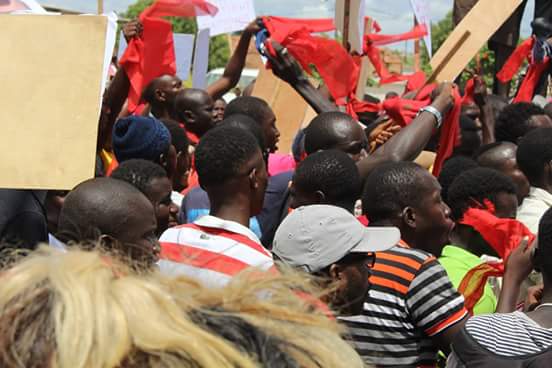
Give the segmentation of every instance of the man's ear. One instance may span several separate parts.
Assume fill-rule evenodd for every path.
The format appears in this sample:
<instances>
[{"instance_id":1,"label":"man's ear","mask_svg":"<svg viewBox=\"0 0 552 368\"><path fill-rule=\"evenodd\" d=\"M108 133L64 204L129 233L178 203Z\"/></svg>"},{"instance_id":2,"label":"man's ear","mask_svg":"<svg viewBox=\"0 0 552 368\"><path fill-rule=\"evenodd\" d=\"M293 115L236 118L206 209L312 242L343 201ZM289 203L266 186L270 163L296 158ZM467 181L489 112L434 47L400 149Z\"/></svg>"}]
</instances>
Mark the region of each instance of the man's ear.
<instances>
[{"instance_id":1,"label":"man's ear","mask_svg":"<svg viewBox=\"0 0 552 368\"><path fill-rule=\"evenodd\" d=\"M411 207L406 207L402 210L401 217L403 222L408 226L412 228L416 228L416 217L415 210Z\"/></svg>"},{"instance_id":2,"label":"man's ear","mask_svg":"<svg viewBox=\"0 0 552 368\"><path fill-rule=\"evenodd\" d=\"M256 190L259 186L259 181L257 178L257 170L254 168L249 174L248 179L249 177L250 188L254 190Z\"/></svg>"},{"instance_id":3,"label":"man's ear","mask_svg":"<svg viewBox=\"0 0 552 368\"><path fill-rule=\"evenodd\" d=\"M322 204L326 202L326 197L324 193L321 191L319 190L315 192L315 196L317 203L318 203Z\"/></svg>"},{"instance_id":4,"label":"man's ear","mask_svg":"<svg viewBox=\"0 0 552 368\"><path fill-rule=\"evenodd\" d=\"M155 99L159 101L164 102L166 101L166 96L165 92L159 89L156 89L154 93L155 97Z\"/></svg>"},{"instance_id":5,"label":"man's ear","mask_svg":"<svg viewBox=\"0 0 552 368\"><path fill-rule=\"evenodd\" d=\"M195 122L195 117L196 117L194 113L190 110L184 110L183 114L185 121L185 123L191 123Z\"/></svg>"},{"instance_id":6,"label":"man's ear","mask_svg":"<svg viewBox=\"0 0 552 368\"><path fill-rule=\"evenodd\" d=\"M334 281L338 281L342 279L343 278L343 274L342 269L339 265L335 264L332 264L329 269L329 275L333 282Z\"/></svg>"}]
</instances>

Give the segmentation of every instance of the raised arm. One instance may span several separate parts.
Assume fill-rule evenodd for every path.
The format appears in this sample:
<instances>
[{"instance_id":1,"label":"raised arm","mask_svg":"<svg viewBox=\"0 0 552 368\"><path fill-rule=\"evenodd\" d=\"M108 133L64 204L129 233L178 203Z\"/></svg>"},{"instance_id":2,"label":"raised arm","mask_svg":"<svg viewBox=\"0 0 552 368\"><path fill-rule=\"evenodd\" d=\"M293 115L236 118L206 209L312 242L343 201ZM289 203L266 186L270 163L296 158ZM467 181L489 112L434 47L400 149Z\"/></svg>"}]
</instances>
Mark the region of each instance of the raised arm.
<instances>
[{"instance_id":1,"label":"raised arm","mask_svg":"<svg viewBox=\"0 0 552 368\"><path fill-rule=\"evenodd\" d=\"M495 117L493 109L491 105L487 101L487 88L484 82L481 77L476 77L474 91L474 99L476 104L480 110L480 118L482 126L482 144L487 144L495 142Z\"/></svg>"},{"instance_id":2,"label":"raised arm","mask_svg":"<svg viewBox=\"0 0 552 368\"><path fill-rule=\"evenodd\" d=\"M250 42L253 35L260 30L256 19L246 27L242 33L238 44L226 66L222 77L207 87L206 90L213 100L215 100L221 97L226 93L237 85L240 79L245 63Z\"/></svg>"},{"instance_id":3,"label":"raised arm","mask_svg":"<svg viewBox=\"0 0 552 368\"><path fill-rule=\"evenodd\" d=\"M407 126L401 130L384 144L374 151L375 152L357 163L360 175L363 180L368 176L373 169L385 162L408 161L414 160L422 151L427 144L434 130L437 126L437 122L436 118L432 113L426 112L422 112ZM439 86L437 95L432 101L431 106L438 110L444 117L453 105L452 83L444 83Z\"/></svg>"},{"instance_id":4,"label":"raised arm","mask_svg":"<svg viewBox=\"0 0 552 368\"><path fill-rule=\"evenodd\" d=\"M104 94L101 110L97 147L98 152L105 148L109 150L111 146L111 132L114 124L127 98L130 86L130 82L123 68L119 67L113 79ZM142 24L137 20L133 20L123 26L123 33L128 43L134 37L139 37L142 32Z\"/></svg>"},{"instance_id":5,"label":"raised arm","mask_svg":"<svg viewBox=\"0 0 552 368\"><path fill-rule=\"evenodd\" d=\"M272 45L277 54L277 57L268 56L271 63L272 69L275 75L286 82L299 93L308 104L318 113L338 110L337 106L327 98L318 90L313 86L305 75L301 67L293 57L278 43L273 41Z\"/></svg>"}]
</instances>

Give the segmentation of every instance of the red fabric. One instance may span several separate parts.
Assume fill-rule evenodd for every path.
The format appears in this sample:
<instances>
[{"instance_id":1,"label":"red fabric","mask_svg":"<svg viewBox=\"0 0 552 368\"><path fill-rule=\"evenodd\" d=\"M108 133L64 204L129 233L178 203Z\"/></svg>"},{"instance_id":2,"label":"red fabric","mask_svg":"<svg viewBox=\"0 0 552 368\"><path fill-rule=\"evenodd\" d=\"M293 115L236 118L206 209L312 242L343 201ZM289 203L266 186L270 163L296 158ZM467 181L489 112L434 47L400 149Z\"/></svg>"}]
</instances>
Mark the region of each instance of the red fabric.
<instances>
[{"instance_id":1,"label":"red fabric","mask_svg":"<svg viewBox=\"0 0 552 368\"><path fill-rule=\"evenodd\" d=\"M458 290L464 297L464 306L472 316L473 314L473 310L478 301L480 300L484 292L484 288L489 277L501 277L504 273L504 264L500 262L489 263L483 263L471 269L464 277L459 285Z\"/></svg>"},{"instance_id":2,"label":"red fabric","mask_svg":"<svg viewBox=\"0 0 552 368\"><path fill-rule=\"evenodd\" d=\"M459 224L470 226L480 233L484 240L496 251L500 258L507 259L512 250L517 247L524 237L528 237L530 245L535 239L535 235L522 223L514 219L497 218L489 209L470 208L466 212Z\"/></svg>"},{"instance_id":3,"label":"red fabric","mask_svg":"<svg viewBox=\"0 0 552 368\"><path fill-rule=\"evenodd\" d=\"M461 110L461 99L457 89L455 88L453 92L454 96L454 106L451 111L447 114L441 127L441 132L439 140L439 144L433 168L433 172L434 176L438 176L445 160L450 157L454 149L459 143L458 139L459 135L459 122Z\"/></svg>"},{"instance_id":4,"label":"red fabric","mask_svg":"<svg viewBox=\"0 0 552 368\"><path fill-rule=\"evenodd\" d=\"M369 34L364 36L365 45L364 50L365 55L367 55L373 65L376 72L380 78L380 84L385 84L399 81L408 80L414 76L412 75L403 75L390 73L385 66L381 58L380 50L377 46L386 45L404 40L417 39L427 35L427 29L425 25L417 25L410 31L402 34L394 35L383 35L376 33Z\"/></svg>"},{"instance_id":5,"label":"red fabric","mask_svg":"<svg viewBox=\"0 0 552 368\"><path fill-rule=\"evenodd\" d=\"M426 76L424 72L422 71L418 71L410 76L407 81L405 88L404 94L406 94L412 91L420 89L425 86L426 80Z\"/></svg>"},{"instance_id":6,"label":"red fabric","mask_svg":"<svg viewBox=\"0 0 552 368\"><path fill-rule=\"evenodd\" d=\"M517 220L511 219L498 218L494 214L495 211L494 206L489 200L485 200L482 208L471 208L466 211L460 223L464 225L470 226L480 233L483 238L497 253L501 259L507 260L510 254L521 242L523 238L528 237L528 243L530 247L535 239L535 235L523 224ZM483 294L485 285L489 277L496 277L504 275L504 263L488 262L475 267L465 275L458 289L464 295L466 308L473 314L473 308Z\"/></svg>"},{"instance_id":7,"label":"red fabric","mask_svg":"<svg viewBox=\"0 0 552 368\"><path fill-rule=\"evenodd\" d=\"M409 124L416 116L419 110L423 107L427 106L431 102L425 101L420 101L404 99L397 97L395 98L388 99L383 102L383 108L389 117L403 127Z\"/></svg>"},{"instance_id":8,"label":"red fabric","mask_svg":"<svg viewBox=\"0 0 552 368\"><path fill-rule=\"evenodd\" d=\"M464 96L462 98L462 105L471 105L475 103L474 97L475 83L475 77L470 79L469 79L466 84L464 92Z\"/></svg>"},{"instance_id":9,"label":"red fabric","mask_svg":"<svg viewBox=\"0 0 552 368\"><path fill-rule=\"evenodd\" d=\"M218 8L212 4L204 0L158 0L153 4L144 10L143 15L147 17L177 16L180 17L192 17L204 15L214 15L218 12Z\"/></svg>"},{"instance_id":10,"label":"red fabric","mask_svg":"<svg viewBox=\"0 0 552 368\"><path fill-rule=\"evenodd\" d=\"M513 101L513 103L524 102L531 102L533 99L535 93L535 89L544 71L547 70L550 64L550 60L547 56L543 62L533 63L529 66L527 73L520 87L516 96Z\"/></svg>"},{"instance_id":11,"label":"red fabric","mask_svg":"<svg viewBox=\"0 0 552 368\"><path fill-rule=\"evenodd\" d=\"M299 30L305 30L310 33L325 32L335 30L334 20L329 18L325 19L312 19L290 18L270 16L268 17L263 17L263 22L271 37L279 42L287 37L289 33L292 33Z\"/></svg>"},{"instance_id":12,"label":"red fabric","mask_svg":"<svg viewBox=\"0 0 552 368\"><path fill-rule=\"evenodd\" d=\"M175 75L176 71L176 66L173 39L171 24L165 20L146 17L142 14L140 18L143 25L143 33L141 38L133 38L130 42L125 52L120 61L120 64L124 69L130 81L130 87L128 99L128 111L132 113L136 110L140 99L143 88L153 79L165 74Z\"/></svg>"},{"instance_id":13,"label":"red fabric","mask_svg":"<svg viewBox=\"0 0 552 368\"><path fill-rule=\"evenodd\" d=\"M526 40L517 47L508 59L502 68L497 75L498 80L504 83L509 82L516 74L521 67L523 63L529 56L534 45L535 39L531 37Z\"/></svg>"}]
</instances>

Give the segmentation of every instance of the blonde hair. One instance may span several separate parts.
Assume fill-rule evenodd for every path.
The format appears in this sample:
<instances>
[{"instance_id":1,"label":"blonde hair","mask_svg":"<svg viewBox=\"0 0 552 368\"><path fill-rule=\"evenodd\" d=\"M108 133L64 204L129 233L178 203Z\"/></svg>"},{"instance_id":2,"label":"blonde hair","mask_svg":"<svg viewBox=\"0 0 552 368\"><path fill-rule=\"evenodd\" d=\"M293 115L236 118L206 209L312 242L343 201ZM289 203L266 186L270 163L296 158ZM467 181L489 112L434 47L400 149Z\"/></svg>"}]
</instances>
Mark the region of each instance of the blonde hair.
<instances>
[{"instance_id":1,"label":"blonde hair","mask_svg":"<svg viewBox=\"0 0 552 368\"><path fill-rule=\"evenodd\" d=\"M97 252L74 250L62 253L43 247L4 272L0 284L0 367L56 367L65 368L94 367L257 367L263 364L260 355L247 350L248 345L216 329L217 324L224 326L225 321L238 321L237 326L245 322L246 330L258 330L263 339L277 347L301 367L351 367L362 366L361 360L351 347L341 339L339 326L315 308L309 300L297 297L295 290L302 289L312 295L316 292L301 275L278 275L252 279L252 275L244 275L235 280L226 288L217 290L204 288L188 278L169 279L158 274L136 274L124 265Z\"/></svg>"}]
</instances>

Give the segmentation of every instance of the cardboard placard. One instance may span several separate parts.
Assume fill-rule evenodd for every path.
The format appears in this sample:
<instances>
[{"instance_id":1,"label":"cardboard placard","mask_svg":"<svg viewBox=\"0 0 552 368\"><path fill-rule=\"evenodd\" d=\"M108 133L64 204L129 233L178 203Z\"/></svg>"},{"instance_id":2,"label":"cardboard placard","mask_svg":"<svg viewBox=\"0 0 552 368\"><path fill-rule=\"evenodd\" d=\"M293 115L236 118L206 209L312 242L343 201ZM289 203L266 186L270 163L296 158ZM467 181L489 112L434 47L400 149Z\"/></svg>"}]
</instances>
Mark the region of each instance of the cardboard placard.
<instances>
[{"instance_id":1,"label":"cardboard placard","mask_svg":"<svg viewBox=\"0 0 552 368\"><path fill-rule=\"evenodd\" d=\"M208 70L209 54L209 45L210 31L208 28L199 30L196 37L194 55L192 77L192 84L194 88L203 89L207 87L206 75Z\"/></svg>"},{"instance_id":2,"label":"cardboard placard","mask_svg":"<svg viewBox=\"0 0 552 368\"><path fill-rule=\"evenodd\" d=\"M465 67L494 33L508 18L517 8L521 4L523 0L479 0L477 3L465 17L454 29L447 39L432 58L430 63L433 70L433 74L428 81L435 82L452 81L457 78Z\"/></svg>"},{"instance_id":3,"label":"cardboard placard","mask_svg":"<svg viewBox=\"0 0 552 368\"><path fill-rule=\"evenodd\" d=\"M243 30L250 22L256 18L253 0L210 0L211 3L216 6L219 10L215 16L197 16L198 29L209 28L211 37L219 35Z\"/></svg>"},{"instance_id":4,"label":"cardboard placard","mask_svg":"<svg viewBox=\"0 0 552 368\"><path fill-rule=\"evenodd\" d=\"M0 139L1 154L0 167L0 187L24 189L71 189L77 184L94 176L96 144L102 92L101 88L108 18L103 16L0 15L1 30L0 35L0 48L3 54L10 56L0 58L0 75L2 108L0 114L3 130Z\"/></svg>"}]
</instances>

